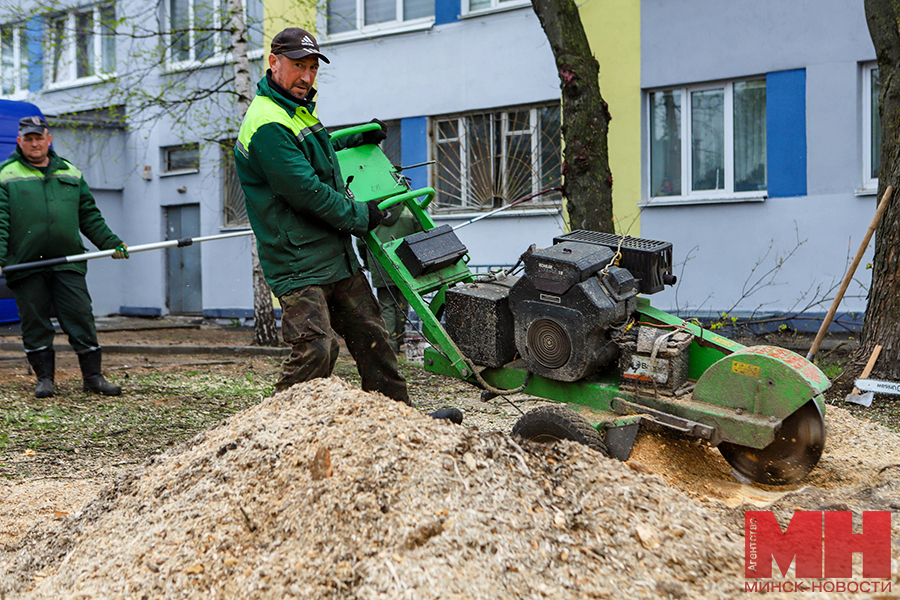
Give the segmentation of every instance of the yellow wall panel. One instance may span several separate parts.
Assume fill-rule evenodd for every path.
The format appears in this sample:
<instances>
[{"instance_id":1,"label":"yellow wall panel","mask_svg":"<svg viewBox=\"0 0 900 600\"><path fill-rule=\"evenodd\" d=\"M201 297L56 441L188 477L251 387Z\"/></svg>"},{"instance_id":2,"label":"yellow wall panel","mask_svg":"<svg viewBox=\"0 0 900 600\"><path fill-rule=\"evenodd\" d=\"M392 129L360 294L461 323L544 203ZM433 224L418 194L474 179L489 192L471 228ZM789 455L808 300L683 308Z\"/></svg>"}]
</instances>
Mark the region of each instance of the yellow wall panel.
<instances>
[{"instance_id":1,"label":"yellow wall panel","mask_svg":"<svg viewBox=\"0 0 900 600\"><path fill-rule=\"evenodd\" d=\"M617 232L635 236L641 235L638 204L641 197L641 118L640 55L641 51L640 32L640 0L589 0L579 7L582 22L594 54L600 65L600 89L612 116L609 133L609 160L614 182L613 189L614 214Z\"/></svg>"},{"instance_id":2,"label":"yellow wall panel","mask_svg":"<svg viewBox=\"0 0 900 600\"><path fill-rule=\"evenodd\" d=\"M308 0L264 0L264 34L266 51L270 47L271 39L280 31L288 27L301 27L315 34L316 13L315 4Z\"/></svg>"}]
</instances>

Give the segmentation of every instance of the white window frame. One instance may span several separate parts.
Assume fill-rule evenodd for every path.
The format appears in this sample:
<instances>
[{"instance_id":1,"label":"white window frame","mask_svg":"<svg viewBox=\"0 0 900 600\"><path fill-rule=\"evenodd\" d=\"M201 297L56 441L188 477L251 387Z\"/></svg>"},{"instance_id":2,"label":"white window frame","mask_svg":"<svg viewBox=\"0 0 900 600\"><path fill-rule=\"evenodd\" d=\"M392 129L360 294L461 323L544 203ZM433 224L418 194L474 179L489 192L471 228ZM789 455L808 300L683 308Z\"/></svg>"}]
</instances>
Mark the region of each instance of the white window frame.
<instances>
[{"instance_id":1,"label":"white window frame","mask_svg":"<svg viewBox=\"0 0 900 600\"><path fill-rule=\"evenodd\" d=\"M45 29L51 46L45 49L45 89L49 90L94 83L108 80L116 76L117 66L109 73L102 72L103 64L103 38L101 13L104 8L115 8L115 4L109 3L102 3L98 5L83 7L51 16L46 22ZM76 17L89 11L92 13L92 43L94 47L93 67L94 75L78 77L77 70ZM63 44L65 55L61 61L61 68L68 69L68 77L54 82L53 63L55 49L53 45L58 43ZM54 39L55 29L52 25L60 18L65 18L64 37L62 41Z\"/></svg>"},{"instance_id":2,"label":"white window frame","mask_svg":"<svg viewBox=\"0 0 900 600\"><path fill-rule=\"evenodd\" d=\"M221 38L218 33L214 35L215 49L211 57L202 60L196 58L197 43L195 39L194 18L194 8L196 0L185 0L189 5L188 9L190 25L188 33L189 58L184 60L175 60L172 36L172 21L171 0L166 0L165 4L166 42L166 67L168 71L180 71L189 70L201 67L221 65L233 61L233 56L230 45L225 48L221 42ZM213 0L216 4L213 13L213 28L218 29L223 27L221 20L221 7L228 4L228 0ZM249 39L247 55L250 60L257 60L263 58L263 47L255 48L249 48ZM245 23L248 17L247 4L248 0L244 0L241 4Z\"/></svg>"},{"instance_id":3,"label":"white window frame","mask_svg":"<svg viewBox=\"0 0 900 600\"><path fill-rule=\"evenodd\" d=\"M530 0L490 0L490 6L474 9L471 8L471 0L462 0L461 12L463 17L480 15L488 13L498 12L525 7L530 7L532 4Z\"/></svg>"},{"instance_id":4,"label":"white window frame","mask_svg":"<svg viewBox=\"0 0 900 600\"><path fill-rule=\"evenodd\" d=\"M758 201L766 198L768 194L767 190L757 190L738 192L734 191L734 84L763 80L763 76L677 87L669 87L647 90L647 112L646 165L644 176L647 184L648 198L646 203L651 205L696 203L730 201ZM692 154L691 147L692 93L724 89L724 159L725 181L723 190L692 190ZM681 174L682 190L681 195L661 196L653 196L651 173L651 142L653 133L650 127L650 112L653 108L649 98L655 92L679 91L682 97L680 130L681 142Z\"/></svg>"},{"instance_id":5,"label":"white window frame","mask_svg":"<svg viewBox=\"0 0 900 600\"><path fill-rule=\"evenodd\" d=\"M13 38L13 69L15 74L13 78L13 91L7 94L2 93L2 89L0 89L0 97L7 99L17 99L24 98L27 94L29 90L29 72L27 60L23 70L22 57L22 44L27 42L25 33L26 29L26 24L21 22L3 25L4 28L12 30ZM0 48L0 53L2 53L2 48Z\"/></svg>"},{"instance_id":6,"label":"white window frame","mask_svg":"<svg viewBox=\"0 0 900 600\"><path fill-rule=\"evenodd\" d=\"M376 36L422 30L430 28L434 25L435 19L434 15L414 19L404 20L403 15L403 0L396 0L396 12L398 19L370 25L365 24L365 0L356 0L356 27L349 31L334 33L328 33L328 0L323 0L323 8L318 12L317 29L322 32L319 41L333 43L354 40Z\"/></svg>"},{"instance_id":7,"label":"white window frame","mask_svg":"<svg viewBox=\"0 0 900 600\"><path fill-rule=\"evenodd\" d=\"M862 66L862 146L862 192L877 192L879 179L871 177L872 157L871 145L873 132L873 119L878 117L872 114L871 98L872 92L872 73L878 69L877 63L867 63Z\"/></svg>"},{"instance_id":8,"label":"white window frame","mask_svg":"<svg viewBox=\"0 0 900 600\"><path fill-rule=\"evenodd\" d=\"M438 146L442 143L459 143L460 190L461 202L460 206L441 206L433 205L435 213L445 213L483 211L491 210L492 207L471 201L469 166L468 136L458 134L468 130L463 121L471 117L491 115L491 145L493 149L496 134L493 116L500 112L499 135L500 143L499 154L499 175L505 186L507 185L508 153L508 138L526 133L530 136L530 146L532 166L531 187L530 192L534 194L540 191L543 177L541 160L542 156L540 124L538 111L545 108L548 104L536 104L475 111L469 113L433 116L429 118L429 157L436 160ZM509 113L528 111L528 129L511 130L510 126ZM439 123L455 121L456 137L439 139ZM526 205L530 207L558 206L559 202L558 198L549 200L546 196L533 198ZM433 164L429 171L430 186L438 190L436 175L437 166ZM562 143L559 151L562 153ZM503 194L509 193L504 189Z\"/></svg>"}]
</instances>

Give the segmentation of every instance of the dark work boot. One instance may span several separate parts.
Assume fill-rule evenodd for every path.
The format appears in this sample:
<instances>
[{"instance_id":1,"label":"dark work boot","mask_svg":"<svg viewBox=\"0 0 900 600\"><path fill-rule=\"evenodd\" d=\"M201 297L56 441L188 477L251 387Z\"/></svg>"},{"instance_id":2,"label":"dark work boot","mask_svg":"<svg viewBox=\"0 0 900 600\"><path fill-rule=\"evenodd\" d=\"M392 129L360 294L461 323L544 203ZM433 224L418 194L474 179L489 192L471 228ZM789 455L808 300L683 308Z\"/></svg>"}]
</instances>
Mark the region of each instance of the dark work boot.
<instances>
[{"instance_id":1,"label":"dark work boot","mask_svg":"<svg viewBox=\"0 0 900 600\"><path fill-rule=\"evenodd\" d=\"M54 393L55 352L51 347L40 351L27 353L26 356L37 378L37 385L34 396L37 398L43 398L52 397Z\"/></svg>"},{"instance_id":2,"label":"dark work boot","mask_svg":"<svg viewBox=\"0 0 900 600\"><path fill-rule=\"evenodd\" d=\"M104 379L101 373L101 366L102 357L100 348L78 355L79 362L83 377L83 390L101 394L107 396L117 396L121 394L121 388L110 383Z\"/></svg>"}]
</instances>

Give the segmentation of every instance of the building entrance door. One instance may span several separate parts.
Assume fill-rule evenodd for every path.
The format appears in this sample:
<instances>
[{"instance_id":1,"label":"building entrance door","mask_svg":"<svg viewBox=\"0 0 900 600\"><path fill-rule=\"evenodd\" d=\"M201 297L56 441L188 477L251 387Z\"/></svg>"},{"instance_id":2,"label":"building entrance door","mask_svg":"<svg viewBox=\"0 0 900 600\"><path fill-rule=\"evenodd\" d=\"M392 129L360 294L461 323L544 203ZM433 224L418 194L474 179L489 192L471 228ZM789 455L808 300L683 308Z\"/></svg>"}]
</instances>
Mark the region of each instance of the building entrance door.
<instances>
[{"instance_id":1,"label":"building entrance door","mask_svg":"<svg viewBox=\"0 0 900 600\"><path fill-rule=\"evenodd\" d=\"M201 249L199 243L187 247L167 249L167 304L171 314L202 314L201 255ZM199 205L170 206L166 208L167 240L172 240L200 236L200 214Z\"/></svg>"}]
</instances>

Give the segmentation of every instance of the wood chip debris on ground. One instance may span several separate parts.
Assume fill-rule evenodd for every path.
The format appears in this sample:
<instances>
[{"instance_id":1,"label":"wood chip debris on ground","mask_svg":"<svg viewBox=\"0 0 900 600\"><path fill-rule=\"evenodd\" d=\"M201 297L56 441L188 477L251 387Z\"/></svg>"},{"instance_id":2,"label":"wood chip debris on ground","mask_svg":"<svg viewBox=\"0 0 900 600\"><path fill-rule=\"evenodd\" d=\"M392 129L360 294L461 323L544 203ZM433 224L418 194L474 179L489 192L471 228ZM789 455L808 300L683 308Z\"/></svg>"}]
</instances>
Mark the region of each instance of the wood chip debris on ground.
<instances>
[{"instance_id":1,"label":"wood chip debris on ground","mask_svg":"<svg viewBox=\"0 0 900 600\"><path fill-rule=\"evenodd\" d=\"M299 385L237 415L194 440L190 447L159 455L119 479L79 511L39 525L0 555L0 597L5 599L158 598L348 598L371 599L420 598L498 599L511 598L721 598L754 597L744 593L742 515L755 504L714 489L706 498L690 497L690 460L710 449L679 443L687 455L660 462L646 440L631 467L570 442L545 446L430 419L419 411L330 378ZM838 410L829 420L829 444L820 474L788 491L760 490L757 504L771 500L784 512L803 505L809 510L837 499L870 507L897 497L890 463L899 463L897 435ZM726 478L713 467L706 479ZM812 599L847 595L809 594ZM896 567L892 585L900 590Z\"/></svg>"}]
</instances>

